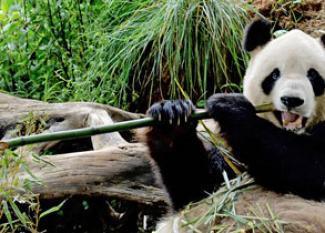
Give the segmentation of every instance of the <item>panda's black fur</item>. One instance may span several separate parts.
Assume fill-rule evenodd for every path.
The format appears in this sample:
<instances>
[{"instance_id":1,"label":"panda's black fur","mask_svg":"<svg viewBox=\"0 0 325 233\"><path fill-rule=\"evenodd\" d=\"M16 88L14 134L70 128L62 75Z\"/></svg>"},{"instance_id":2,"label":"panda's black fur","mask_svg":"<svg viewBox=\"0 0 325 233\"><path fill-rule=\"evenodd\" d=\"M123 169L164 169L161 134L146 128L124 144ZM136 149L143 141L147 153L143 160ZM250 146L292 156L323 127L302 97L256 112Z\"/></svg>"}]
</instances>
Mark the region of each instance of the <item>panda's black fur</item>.
<instances>
[{"instance_id":1,"label":"panda's black fur","mask_svg":"<svg viewBox=\"0 0 325 233\"><path fill-rule=\"evenodd\" d=\"M269 21L260 19L258 20L257 20L248 27L245 34L243 42L243 48L248 52L250 52L257 48L258 46L262 46L268 42L272 37L272 35L271 31L272 25Z\"/></svg>"},{"instance_id":2,"label":"panda's black fur","mask_svg":"<svg viewBox=\"0 0 325 233\"><path fill-rule=\"evenodd\" d=\"M315 96L319 96L324 94L325 86L325 82L323 78L318 72L318 71L313 68L310 68L307 73L307 77L310 81L312 85Z\"/></svg>"},{"instance_id":3,"label":"panda's black fur","mask_svg":"<svg viewBox=\"0 0 325 233\"><path fill-rule=\"evenodd\" d=\"M248 172L254 177L257 183L271 190L281 193L293 193L305 198L321 200L325 197L325 122L320 123L308 129L306 133L300 135L277 127L270 122L256 115L253 105L241 94L215 94L208 99L207 109L213 119L218 122L223 136L231 147L235 156L241 161L247 165ZM178 210L190 202L200 200L210 193L223 182L222 171L226 171L231 178L234 174L225 162L217 149L207 149L198 137L195 129L197 124L194 120L188 118L192 112L193 107L190 101L176 101L166 101L154 104L148 111L149 115L159 120L159 124L151 129L146 135L147 143L150 149L151 155L158 166L165 186L170 196L174 209ZM270 38L270 24L262 20L257 20L247 29L243 47L250 51L266 43ZM315 97L324 93L325 86L324 81L316 72L312 71L308 77L314 88ZM280 76L279 72L266 77L263 89L266 94L271 92L274 84Z\"/></svg>"},{"instance_id":4,"label":"panda's black fur","mask_svg":"<svg viewBox=\"0 0 325 233\"><path fill-rule=\"evenodd\" d=\"M230 174L234 174L223 159L218 150L215 148L206 149L202 142L198 137L196 131L197 122L190 119L185 124L185 117L189 116L193 108L191 103L187 101L177 101L167 101L154 104L148 111L150 115L157 119L160 113L161 122L155 127L147 133L147 143L150 149L152 157L158 165L161 176L165 186L170 196L174 209L178 210L190 202L197 201L203 198L209 193L213 192L214 188L223 182L222 172L224 169ZM180 125L177 125L177 118L181 119ZM173 121L171 125L169 120Z\"/></svg>"}]
</instances>

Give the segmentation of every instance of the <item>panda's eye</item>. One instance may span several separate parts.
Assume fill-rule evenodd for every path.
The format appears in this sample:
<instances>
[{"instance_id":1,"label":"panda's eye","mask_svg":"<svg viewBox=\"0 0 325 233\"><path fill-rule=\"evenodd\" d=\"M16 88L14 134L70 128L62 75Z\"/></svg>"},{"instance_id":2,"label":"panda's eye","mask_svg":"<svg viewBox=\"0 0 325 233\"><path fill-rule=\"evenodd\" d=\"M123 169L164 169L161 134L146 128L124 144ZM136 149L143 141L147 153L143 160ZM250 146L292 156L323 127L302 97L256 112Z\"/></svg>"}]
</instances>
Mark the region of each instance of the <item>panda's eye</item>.
<instances>
[{"instance_id":1,"label":"panda's eye","mask_svg":"<svg viewBox=\"0 0 325 233\"><path fill-rule=\"evenodd\" d=\"M280 73L279 69L274 69L271 74L270 74L273 80L275 81L280 77Z\"/></svg>"},{"instance_id":2,"label":"panda's eye","mask_svg":"<svg viewBox=\"0 0 325 233\"><path fill-rule=\"evenodd\" d=\"M280 78L280 70L277 68L275 68L263 81L261 85L264 93L268 95L272 90L276 81Z\"/></svg>"},{"instance_id":3,"label":"panda's eye","mask_svg":"<svg viewBox=\"0 0 325 233\"><path fill-rule=\"evenodd\" d=\"M307 77L310 81L312 85L314 92L315 96L319 96L323 94L325 89L325 82L321 75L318 72L318 71L313 68L310 68L307 73Z\"/></svg>"}]
</instances>

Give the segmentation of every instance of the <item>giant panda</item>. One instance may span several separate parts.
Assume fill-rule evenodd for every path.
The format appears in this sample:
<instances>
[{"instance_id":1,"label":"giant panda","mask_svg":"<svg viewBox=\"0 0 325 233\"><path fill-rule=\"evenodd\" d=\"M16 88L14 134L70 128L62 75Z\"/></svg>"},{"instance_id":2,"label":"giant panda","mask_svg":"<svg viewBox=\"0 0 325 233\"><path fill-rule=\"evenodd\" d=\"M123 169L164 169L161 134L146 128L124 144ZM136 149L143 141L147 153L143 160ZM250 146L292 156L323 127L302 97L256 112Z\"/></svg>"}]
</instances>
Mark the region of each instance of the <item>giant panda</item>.
<instances>
[{"instance_id":1,"label":"giant panda","mask_svg":"<svg viewBox=\"0 0 325 233\"><path fill-rule=\"evenodd\" d=\"M206 108L210 115L219 125L221 134L232 149L234 155L247 166L247 171L262 188L241 198L248 202L270 201L278 214L298 224L288 224L285 232L325 232L325 205L321 202L325 197L325 78L325 36L316 39L299 30L293 30L275 39L272 38L272 25L264 19L257 19L247 26L242 46L251 56L245 75L243 85L243 94L215 94L208 99ZM189 203L203 199L223 182L222 172L226 171L231 178L235 175L224 160L218 149L203 144L196 132L197 122L189 117L196 110L189 100L175 100L156 103L150 107L147 113L157 121L157 125L150 128L146 134L146 142L149 148L151 157L156 165L164 186L170 198L174 212L181 210ZM160 225L158 232L181 232L180 224L173 222L176 217L171 217ZM273 103L275 111L256 115L254 106L264 103ZM247 208L247 204L239 203L239 213Z\"/></svg>"}]
</instances>

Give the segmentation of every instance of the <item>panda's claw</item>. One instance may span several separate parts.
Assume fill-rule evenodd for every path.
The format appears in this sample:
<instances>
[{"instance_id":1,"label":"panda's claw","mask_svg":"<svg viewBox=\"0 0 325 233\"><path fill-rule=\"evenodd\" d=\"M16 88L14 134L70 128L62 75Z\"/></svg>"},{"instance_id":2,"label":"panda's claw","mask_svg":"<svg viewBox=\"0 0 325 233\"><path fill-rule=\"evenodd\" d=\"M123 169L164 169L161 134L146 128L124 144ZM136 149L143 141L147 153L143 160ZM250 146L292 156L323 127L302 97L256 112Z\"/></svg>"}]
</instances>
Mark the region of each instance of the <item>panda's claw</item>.
<instances>
[{"instance_id":1,"label":"panda's claw","mask_svg":"<svg viewBox=\"0 0 325 233\"><path fill-rule=\"evenodd\" d=\"M161 103L156 103L152 105L147 112L148 115L152 117L152 118L156 120L161 121Z\"/></svg>"},{"instance_id":2,"label":"panda's claw","mask_svg":"<svg viewBox=\"0 0 325 233\"><path fill-rule=\"evenodd\" d=\"M180 104L183 109L183 116L184 122L187 122L189 117L190 117L193 111L195 111L195 108L193 104L190 100L183 100L185 101L181 101Z\"/></svg>"},{"instance_id":3,"label":"panda's claw","mask_svg":"<svg viewBox=\"0 0 325 233\"><path fill-rule=\"evenodd\" d=\"M194 110L194 106L190 100L168 100L153 104L149 109L147 113L150 116L155 120L159 122L164 125L169 125L182 126L183 124L187 124L191 115Z\"/></svg>"},{"instance_id":4,"label":"panda's claw","mask_svg":"<svg viewBox=\"0 0 325 233\"><path fill-rule=\"evenodd\" d=\"M181 122L181 118L182 118L184 114L184 110L182 106L182 101L177 100L173 102L173 109L175 114L174 114L176 119L176 123L178 127L179 126Z\"/></svg>"},{"instance_id":5,"label":"panda's claw","mask_svg":"<svg viewBox=\"0 0 325 233\"><path fill-rule=\"evenodd\" d=\"M173 124L173 120L175 117L174 111L173 109L173 105L172 101L166 101L163 103L162 112L163 116L163 120L165 120L171 125Z\"/></svg>"},{"instance_id":6,"label":"panda's claw","mask_svg":"<svg viewBox=\"0 0 325 233\"><path fill-rule=\"evenodd\" d=\"M182 105L186 112L185 111L185 116L188 116L186 117L190 116L190 115L195 108L194 107L193 103L189 100L184 100L186 101L182 102Z\"/></svg>"}]
</instances>

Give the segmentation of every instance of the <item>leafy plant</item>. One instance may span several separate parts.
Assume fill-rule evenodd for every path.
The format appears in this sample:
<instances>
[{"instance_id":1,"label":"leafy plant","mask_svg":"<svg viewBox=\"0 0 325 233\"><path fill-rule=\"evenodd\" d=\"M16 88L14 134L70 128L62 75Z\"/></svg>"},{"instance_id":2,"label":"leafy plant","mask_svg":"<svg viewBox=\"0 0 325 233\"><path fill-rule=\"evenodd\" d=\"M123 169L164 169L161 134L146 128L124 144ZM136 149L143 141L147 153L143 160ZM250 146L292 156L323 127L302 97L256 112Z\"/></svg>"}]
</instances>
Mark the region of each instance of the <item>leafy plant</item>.
<instances>
[{"instance_id":1,"label":"leafy plant","mask_svg":"<svg viewBox=\"0 0 325 233\"><path fill-rule=\"evenodd\" d=\"M38 195L31 192L31 185L36 183L40 185L41 181L31 172L24 156L18 154L10 150L6 150L1 152L0 156L0 232L12 232L26 230L31 233L38 232L37 228L41 219L52 213L59 211L65 203L65 200L58 205L46 210L42 211L41 208ZM33 155L35 162L43 163L44 161L36 155Z\"/></svg>"},{"instance_id":2,"label":"leafy plant","mask_svg":"<svg viewBox=\"0 0 325 233\"><path fill-rule=\"evenodd\" d=\"M32 184L41 184L41 180L33 174L29 167L31 162L38 163L44 165L53 165L33 153L27 155L22 153L17 153L8 149L6 150L0 150L0 232L11 232L27 230L29 233L38 232L38 227L40 220L48 215L61 209L65 202L65 201L47 210L41 211L41 208L39 200L39 195L32 192ZM41 131L46 123L44 120L35 116L31 113L22 120L17 126L16 133L26 135ZM33 159L25 159L28 155Z\"/></svg>"},{"instance_id":3,"label":"leafy plant","mask_svg":"<svg viewBox=\"0 0 325 233\"><path fill-rule=\"evenodd\" d=\"M0 89L20 96L48 101L61 101L76 100L101 102L135 110L145 110L150 102L163 98L176 98L181 95L177 83L185 89L193 100L203 100L214 91L238 89L241 79L246 58L240 49L240 42L247 17L244 3L233 0L137 0L133 1L113 0L56 1L52 0L10 0L1 2L4 10L0 14Z\"/></svg>"},{"instance_id":4,"label":"leafy plant","mask_svg":"<svg viewBox=\"0 0 325 233\"><path fill-rule=\"evenodd\" d=\"M95 26L91 32L94 37L91 41L96 41L96 49L93 59L89 59L89 67L85 82L79 83L81 92L91 93L120 104L120 106L126 103L137 103L136 108L157 99L166 98L177 98L181 96L180 92L177 86L177 81L193 99L204 99L212 92L221 89L223 84L233 82L240 83L246 58L239 48L243 30L247 17L244 5L237 1L225 0L161 0L129 1L112 0L108 2L101 14L96 21ZM98 33L98 24L103 28L102 33Z\"/></svg>"},{"instance_id":5,"label":"leafy plant","mask_svg":"<svg viewBox=\"0 0 325 233\"><path fill-rule=\"evenodd\" d=\"M20 1L2 1L2 6L6 2L5 12L3 9L0 22L1 24L0 41L0 88L7 91L20 96L48 101L61 101L68 100L73 93L72 84L83 74L85 69L84 54L85 50L88 46L88 42L84 35L84 31L87 24L91 22L91 18L92 14L88 13L93 10L90 1L76 1L70 0L64 1L42 0L18 0Z\"/></svg>"},{"instance_id":6,"label":"leafy plant","mask_svg":"<svg viewBox=\"0 0 325 233\"><path fill-rule=\"evenodd\" d=\"M31 173L23 157L9 150L5 150L1 155L0 166L0 197L1 201L0 210L0 232L13 231L22 227L32 232L36 232L38 221L38 219L33 217L38 215L40 211L39 207L38 196L29 191L31 183L38 181ZM30 177L23 177L17 174L23 170L26 174L30 174Z\"/></svg>"}]
</instances>

